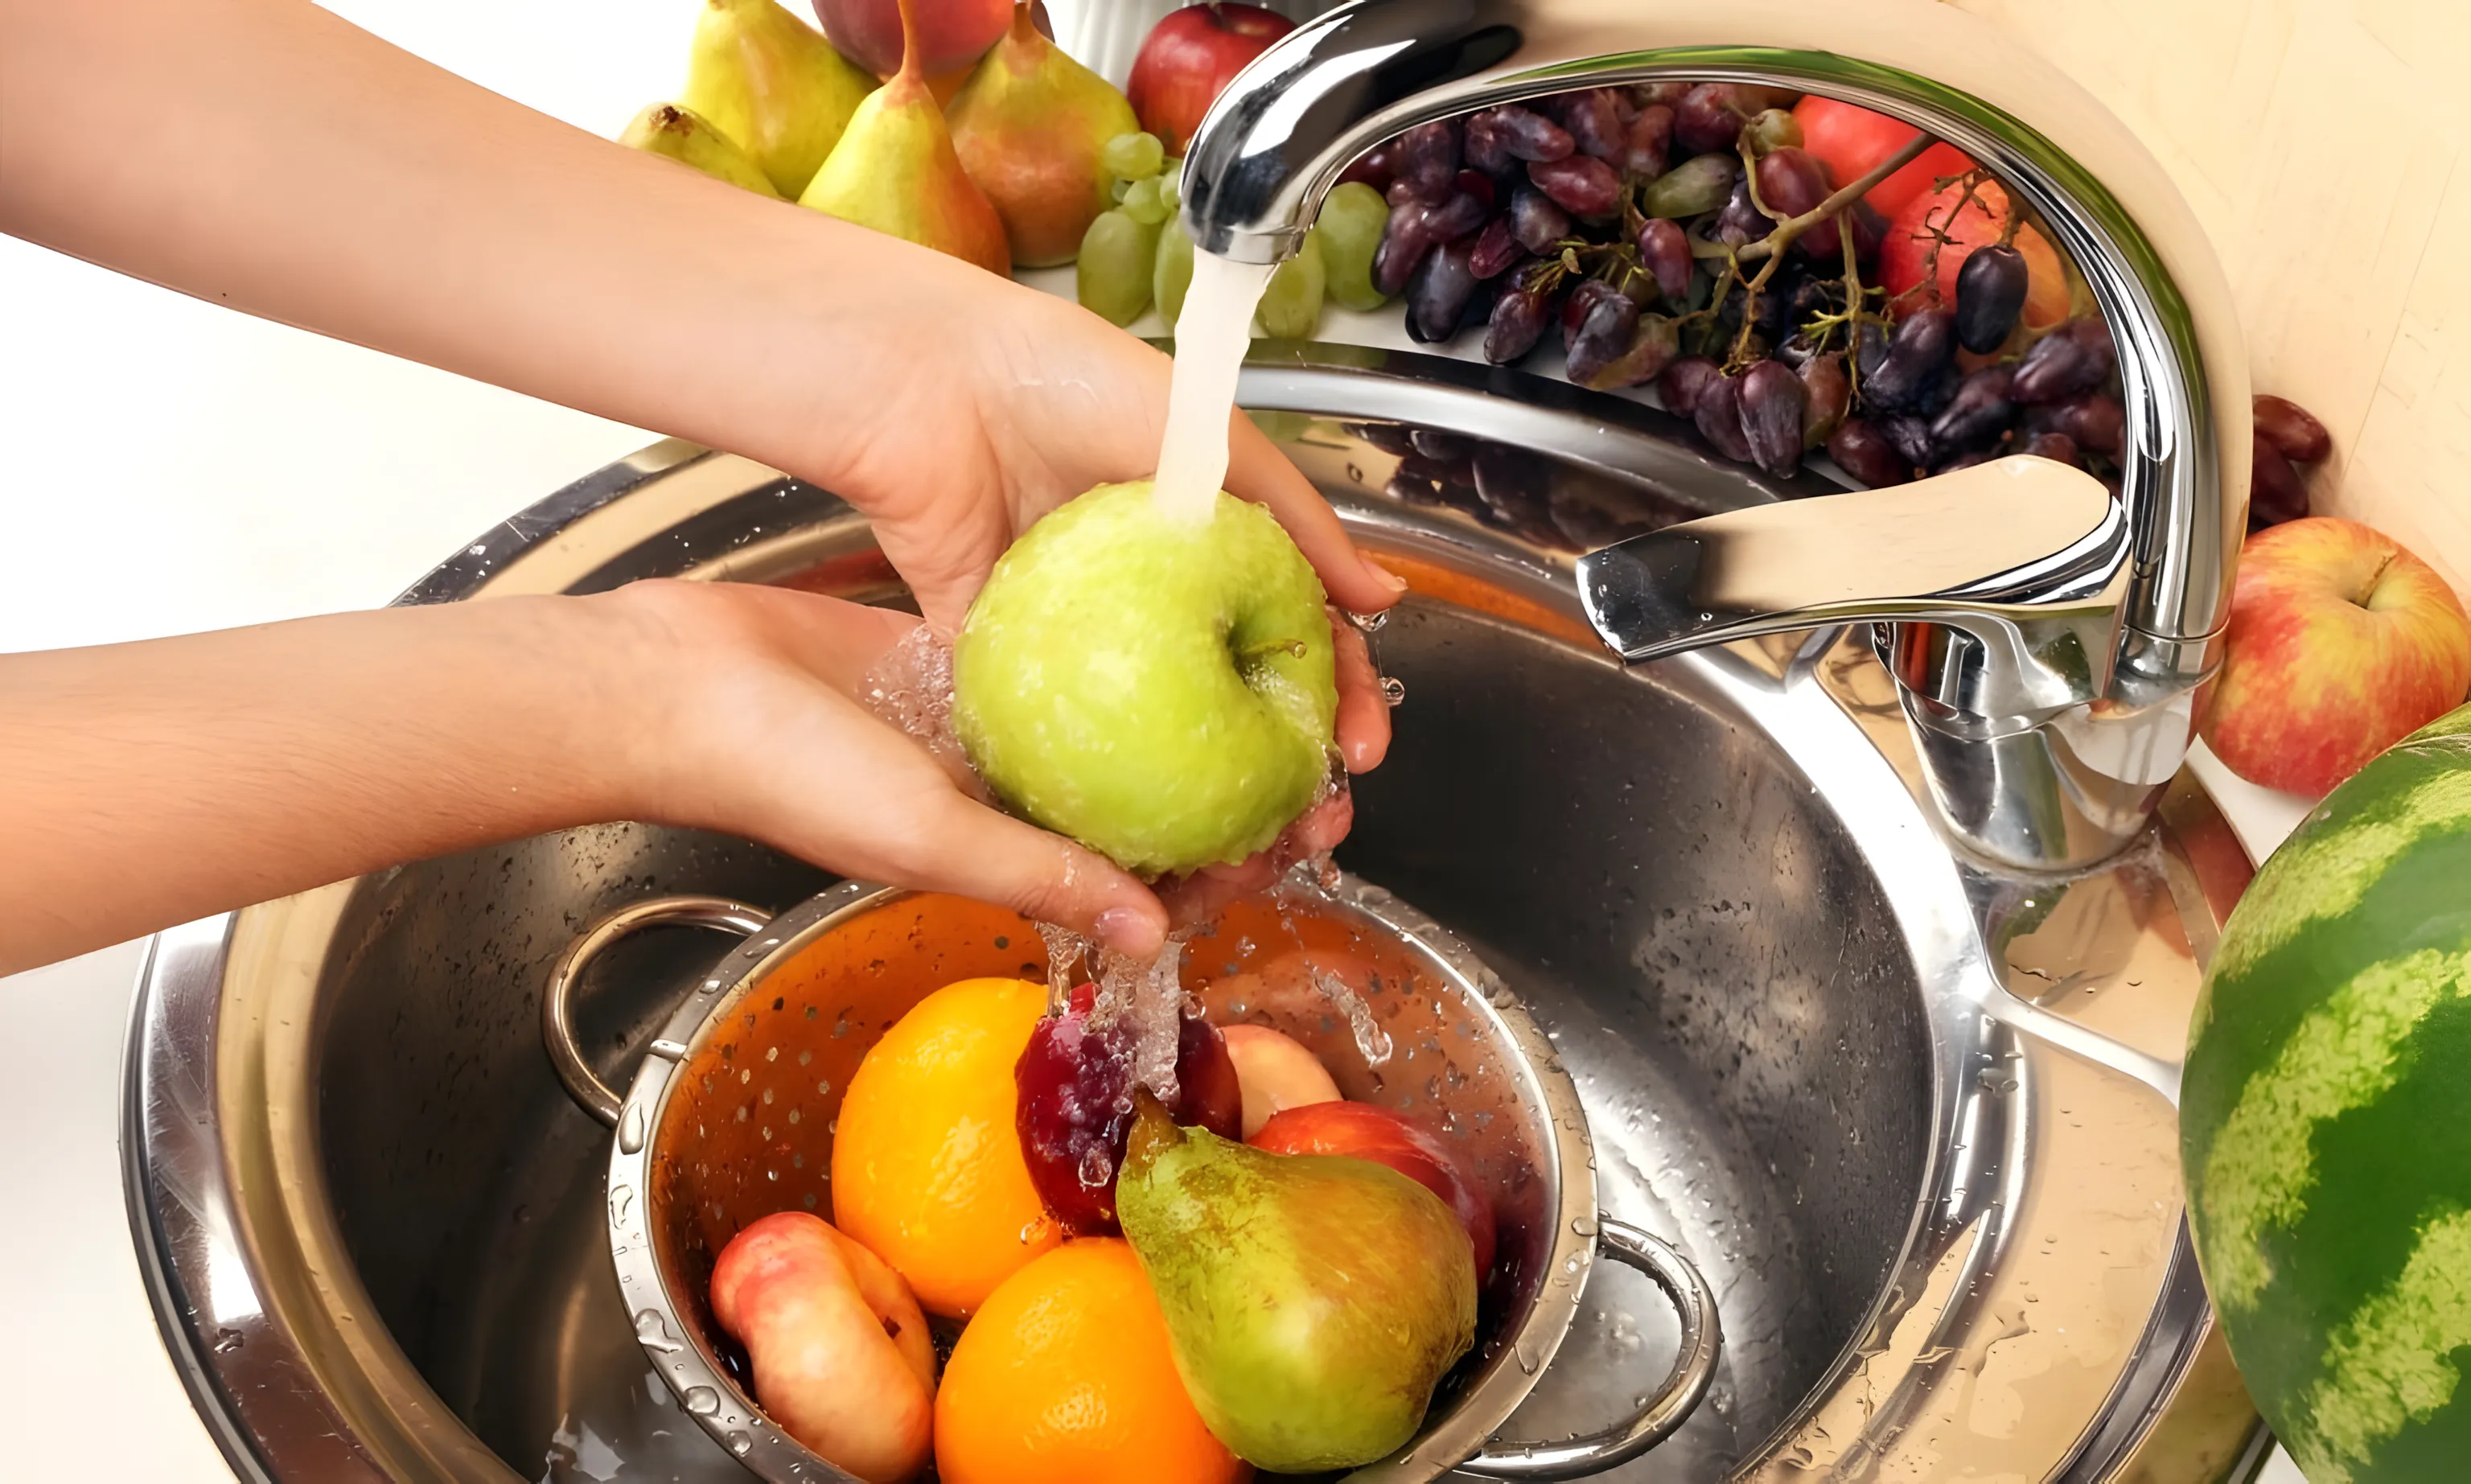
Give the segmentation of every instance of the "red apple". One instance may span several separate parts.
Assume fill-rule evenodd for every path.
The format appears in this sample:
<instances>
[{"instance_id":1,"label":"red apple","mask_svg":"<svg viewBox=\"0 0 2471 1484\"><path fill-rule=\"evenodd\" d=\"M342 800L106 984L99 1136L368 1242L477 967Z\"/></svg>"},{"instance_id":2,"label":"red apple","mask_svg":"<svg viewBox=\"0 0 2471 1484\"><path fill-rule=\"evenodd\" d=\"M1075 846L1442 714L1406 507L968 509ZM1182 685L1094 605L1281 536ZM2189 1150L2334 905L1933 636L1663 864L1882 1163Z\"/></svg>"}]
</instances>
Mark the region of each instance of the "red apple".
<instances>
[{"instance_id":1,"label":"red apple","mask_svg":"<svg viewBox=\"0 0 2471 1484\"><path fill-rule=\"evenodd\" d=\"M1904 297L1931 278L1934 284L1907 302L1922 309L1935 302L1953 307L1956 301L1956 280L1963 263L1976 248L1998 242L2006 224L2011 202L1995 180L1977 183L1968 201L1962 184L1912 197L1892 220L1881 246L1879 282L1893 300ZM2069 318L2070 294L2064 269L2050 243L2029 224L2019 228L2012 243L2028 266L2028 291L2021 317L2028 329L2046 329Z\"/></svg>"},{"instance_id":2,"label":"red apple","mask_svg":"<svg viewBox=\"0 0 2471 1484\"><path fill-rule=\"evenodd\" d=\"M907 0L915 9L922 51L921 69L931 77L968 68L1006 32L1013 17L1013 0ZM903 59L903 34L898 0L812 0L819 23L835 48L855 64L885 77L899 70Z\"/></svg>"},{"instance_id":3,"label":"red apple","mask_svg":"<svg viewBox=\"0 0 2471 1484\"><path fill-rule=\"evenodd\" d=\"M2423 561L2381 532L2351 520L2311 516L2250 535L2244 547L2225 640L2225 658L2201 732L2214 753L2235 772L2256 784L2319 797L2397 740L2461 702L2471 685L2471 619L2442 578Z\"/></svg>"},{"instance_id":4,"label":"red apple","mask_svg":"<svg viewBox=\"0 0 2471 1484\"><path fill-rule=\"evenodd\" d=\"M1290 1108L1272 1117L1249 1142L1257 1147L1276 1153L1328 1155L1359 1158L1386 1166L1426 1187L1460 1219L1471 1237L1479 1285L1491 1271L1495 1248L1495 1216L1490 1197L1437 1138L1393 1111L1364 1102L1331 1101Z\"/></svg>"},{"instance_id":5,"label":"red apple","mask_svg":"<svg viewBox=\"0 0 2471 1484\"><path fill-rule=\"evenodd\" d=\"M1827 164L1835 185L1850 184L1914 139L1920 132L1913 126L1869 109L1813 93L1804 96L1792 111L1803 133L1802 148ZM1912 198L1932 191L1938 178L1965 174L1976 167L1971 159L1946 143L1932 143L1914 159L1881 180L1864 199L1884 216L1893 219Z\"/></svg>"},{"instance_id":6,"label":"red apple","mask_svg":"<svg viewBox=\"0 0 2471 1484\"><path fill-rule=\"evenodd\" d=\"M1244 66L1295 26L1293 20L1251 4L1212 3L1189 6L1164 16L1144 40L1130 74L1127 94L1144 130L1160 137L1170 155L1184 155L1205 113L1223 88Z\"/></svg>"}]
</instances>

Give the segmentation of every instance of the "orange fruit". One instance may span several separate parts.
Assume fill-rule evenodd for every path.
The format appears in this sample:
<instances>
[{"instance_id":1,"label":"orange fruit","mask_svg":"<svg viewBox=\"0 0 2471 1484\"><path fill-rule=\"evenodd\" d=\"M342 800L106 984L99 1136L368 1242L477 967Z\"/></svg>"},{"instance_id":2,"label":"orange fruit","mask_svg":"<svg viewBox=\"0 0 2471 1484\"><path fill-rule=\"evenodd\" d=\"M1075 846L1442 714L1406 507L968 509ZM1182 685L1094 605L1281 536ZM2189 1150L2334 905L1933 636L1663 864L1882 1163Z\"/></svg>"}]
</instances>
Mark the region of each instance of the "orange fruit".
<instances>
[{"instance_id":1,"label":"orange fruit","mask_svg":"<svg viewBox=\"0 0 2471 1484\"><path fill-rule=\"evenodd\" d=\"M1205 1427L1174 1366L1165 1318L1132 1248L1120 1238L1093 1237L1072 1240L1024 1266L992 1294L964 1331L945 1370L934 1411L935 1456L942 1484L1232 1484L1252 1472Z\"/></svg>"},{"instance_id":2,"label":"orange fruit","mask_svg":"<svg viewBox=\"0 0 2471 1484\"><path fill-rule=\"evenodd\" d=\"M834 1138L831 1177L835 1224L902 1275L927 1311L951 1317L968 1316L1013 1272L1061 1239L1032 1185L1016 1131L1014 1069L1046 1007L1047 986L1011 978L976 978L945 986L919 1002L869 1050L848 1086Z\"/></svg>"}]
</instances>

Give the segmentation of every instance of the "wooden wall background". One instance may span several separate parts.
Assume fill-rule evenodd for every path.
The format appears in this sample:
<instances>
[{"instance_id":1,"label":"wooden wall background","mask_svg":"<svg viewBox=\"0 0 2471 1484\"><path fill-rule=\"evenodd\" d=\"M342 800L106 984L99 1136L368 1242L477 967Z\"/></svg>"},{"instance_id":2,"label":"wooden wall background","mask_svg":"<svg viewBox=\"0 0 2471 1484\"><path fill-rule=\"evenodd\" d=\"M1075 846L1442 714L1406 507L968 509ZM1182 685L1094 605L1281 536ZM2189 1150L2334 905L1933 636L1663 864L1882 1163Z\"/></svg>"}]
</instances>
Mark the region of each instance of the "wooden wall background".
<instances>
[{"instance_id":1,"label":"wooden wall background","mask_svg":"<svg viewBox=\"0 0 2471 1484\"><path fill-rule=\"evenodd\" d=\"M2318 413L2332 433L2337 454L2311 481L2314 508L2377 525L2430 561L2471 600L2471 0L1948 0L2009 27L2080 81L2142 137L2175 177L2219 251L2240 306L2257 390L2286 395Z\"/></svg>"}]
</instances>

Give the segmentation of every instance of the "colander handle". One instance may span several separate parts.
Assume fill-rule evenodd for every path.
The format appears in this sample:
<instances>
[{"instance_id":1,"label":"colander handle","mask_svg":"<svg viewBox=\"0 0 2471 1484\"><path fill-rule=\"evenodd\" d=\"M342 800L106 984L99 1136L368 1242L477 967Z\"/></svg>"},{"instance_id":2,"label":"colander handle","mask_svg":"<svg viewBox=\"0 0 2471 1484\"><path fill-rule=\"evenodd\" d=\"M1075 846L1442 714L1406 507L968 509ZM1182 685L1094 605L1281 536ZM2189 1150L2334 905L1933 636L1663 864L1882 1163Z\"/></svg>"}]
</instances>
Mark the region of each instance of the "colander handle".
<instances>
[{"instance_id":1,"label":"colander handle","mask_svg":"<svg viewBox=\"0 0 2471 1484\"><path fill-rule=\"evenodd\" d=\"M647 900L618 909L594 924L565 951L552 972L542 1000L542 1030L546 1051L563 1085L577 1104L607 1127L618 1126L622 1097L599 1077L582 1054L574 1034L570 1004L574 990L594 959L618 941L651 927L696 926L730 931L741 937L751 936L768 925L772 914L752 906L716 896L679 895Z\"/></svg>"},{"instance_id":2,"label":"colander handle","mask_svg":"<svg viewBox=\"0 0 2471 1484\"><path fill-rule=\"evenodd\" d=\"M1565 1443L1522 1445L1499 1451L1483 1451L1458 1466L1459 1472L1495 1478L1528 1480L1567 1480L1590 1475L1628 1462L1665 1440L1687 1420L1709 1389L1722 1350L1721 1327L1714 1292L1694 1265L1670 1245L1638 1227L1601 1218L1596 1238L1598 1251L1651 1277L1672 1301L1682 1325L1680 1349L1668 1377L1627 1422Z\"/></svg>"}]
</instances>

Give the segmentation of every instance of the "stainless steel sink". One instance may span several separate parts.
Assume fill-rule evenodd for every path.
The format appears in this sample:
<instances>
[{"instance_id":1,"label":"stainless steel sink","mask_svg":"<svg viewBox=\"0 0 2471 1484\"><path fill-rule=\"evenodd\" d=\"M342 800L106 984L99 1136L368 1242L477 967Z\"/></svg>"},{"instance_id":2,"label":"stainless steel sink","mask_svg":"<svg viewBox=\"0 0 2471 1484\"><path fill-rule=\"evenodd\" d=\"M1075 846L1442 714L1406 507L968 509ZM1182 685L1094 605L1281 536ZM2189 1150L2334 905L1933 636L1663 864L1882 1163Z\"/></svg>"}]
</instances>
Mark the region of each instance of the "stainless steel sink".
<instances>
[{"instance_id":1,"label":"stainless steel sink","mask_svg":"<svg viewBox=\"0 0 2471 1484\"><path fill-rule=\"evenodd\" d=\"M2221 1358L2181 1229L2171 1088L2199 963L2247 865L2201 793L2183 778L2157 828L2119 861L2072 879L2004 876L1959 860L1933 829L1894 691L1859 635L1807 634L1627 669L1604 654L1581 622L1569 571L1581 549L1681 518L1825 487L1814 474L1778 488L1703 454L1678 423L1637 403L1449 361L1332 347L1270 346L1247 372L1242 398L1417 592L1377 635L1380 663L1406 687L1391 761L1358 784L1355 832L1339 859L1468 938L1550 1031L1588 1107L1608 1209L1682 1245L1718 1287L1729 1349L1712 1400L1676 1439L1609 1478L2224 1478L2263 1438ZM168 1343L236 1468L263 1480L731 1479L744 1476L671 1402L639 1350L609 1272L601 1209L606 1133L571 1104L539 1048L537 997L554 956L583 925L631 899L696 890L783 908L826 883L818 871L741 841L618 823L420 863L164 933L147 974L129 1069L128 1151L132 1214ZM405 601L606 588L649 574L785 582L891 603L902 594L859 519L832 496L741 459L670 442L560 492L457 555ZM1674 1339L1668 1307L1619 1269L1599 1269L1576 1330L1510 1435L1552 1439L1602 1425L1660 1376ZM627 1063L719 942L671 931L624 947L582 1000L583 1036L612 1069Z\"/></svg>"}]
</instances>

